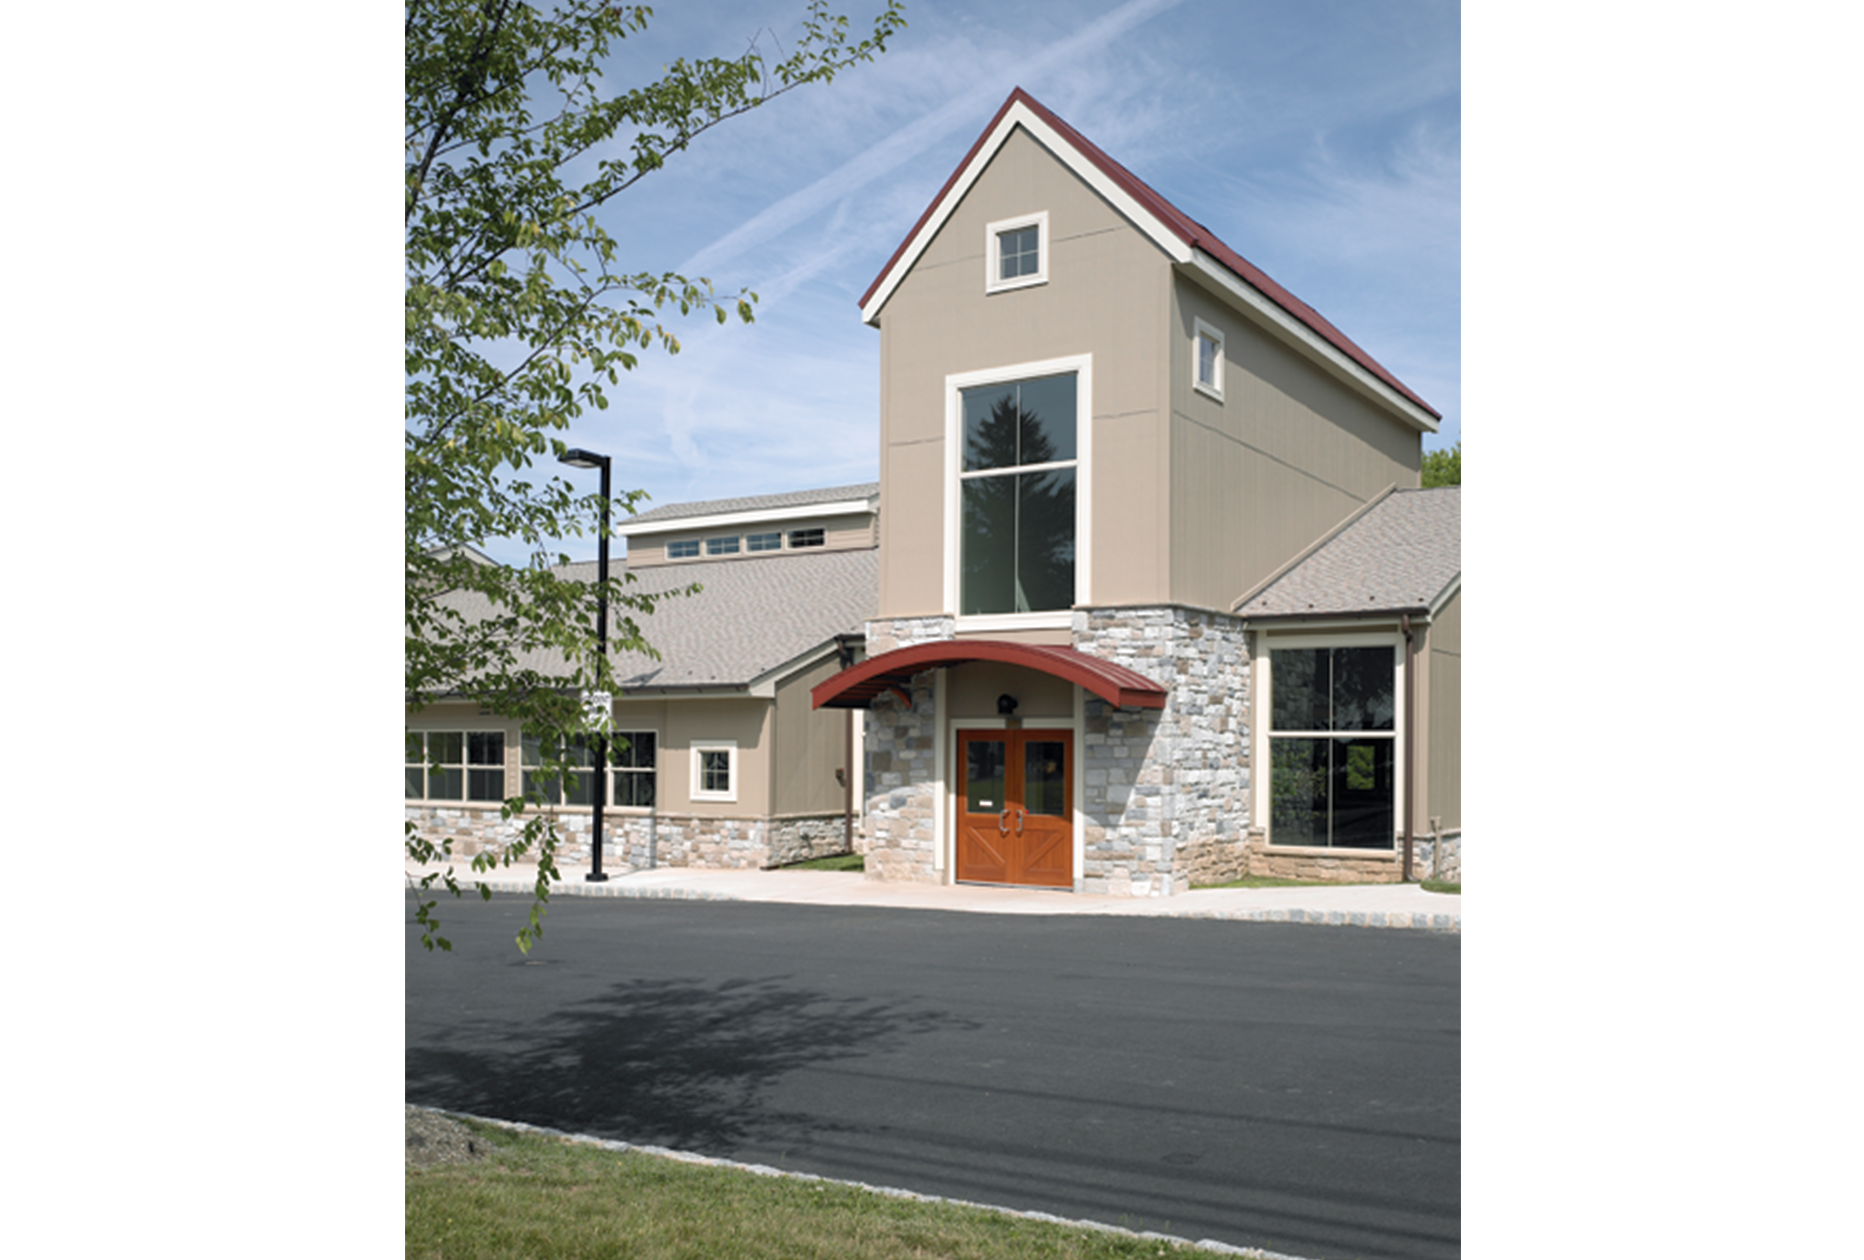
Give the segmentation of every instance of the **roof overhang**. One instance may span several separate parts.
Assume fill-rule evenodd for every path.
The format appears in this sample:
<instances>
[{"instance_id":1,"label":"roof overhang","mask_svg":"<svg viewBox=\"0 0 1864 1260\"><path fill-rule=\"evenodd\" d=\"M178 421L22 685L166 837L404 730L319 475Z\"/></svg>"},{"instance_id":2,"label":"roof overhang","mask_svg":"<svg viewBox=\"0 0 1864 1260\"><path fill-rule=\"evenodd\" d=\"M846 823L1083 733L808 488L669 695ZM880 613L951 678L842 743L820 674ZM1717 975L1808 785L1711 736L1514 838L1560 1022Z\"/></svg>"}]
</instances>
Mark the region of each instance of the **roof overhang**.
<instances>
[{"instance_id":1,"label":"roof overhang","mask_svg":"<svg viewBox=\"0 0 1864 1260\"><path fill-rule=\"evenodd\" d=\"M873 512L876 508L877 494L861 498L757 510L753 509L724 513L630 521L613 529L614 534L623 537L760 523Z\"/></svg>"},{"instance_id":2,"label":"roof overhang","mask_svg":"<svg viewBox=\"0 0 1864 1260\"><path fill-rule=\"evenodd\" d=\"M1114 706L1122 708L1164 708L1167 693L1161 685L1129 668L1065 647L992 640L954 639L918 644L875 656L840 672L812 689L813 708L867 708L875 697L889 690L904 692L914 675L980 660L1031 668L1080 686Z\"/></svg>"}]
</instances>

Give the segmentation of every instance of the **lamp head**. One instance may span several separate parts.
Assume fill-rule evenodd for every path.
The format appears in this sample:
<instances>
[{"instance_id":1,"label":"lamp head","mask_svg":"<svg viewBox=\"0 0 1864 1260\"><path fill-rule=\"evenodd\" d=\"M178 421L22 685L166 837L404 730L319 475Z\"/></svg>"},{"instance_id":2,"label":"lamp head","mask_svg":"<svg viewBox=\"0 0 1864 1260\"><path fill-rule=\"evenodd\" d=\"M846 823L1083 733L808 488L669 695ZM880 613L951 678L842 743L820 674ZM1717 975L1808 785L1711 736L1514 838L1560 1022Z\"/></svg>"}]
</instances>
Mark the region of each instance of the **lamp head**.
<instances>
[{"instance_id":1,"label":"lamp head","mask_svg":"<svg viewBox=\"0 0 1864 1260\"><path fill-rule=\"evenodd\" d=\"M609 457L579 448L572 448L564 452L559 458L559 462L568 466L583 469L599 469L609 464Z\"/></svg>"}]
</instances>

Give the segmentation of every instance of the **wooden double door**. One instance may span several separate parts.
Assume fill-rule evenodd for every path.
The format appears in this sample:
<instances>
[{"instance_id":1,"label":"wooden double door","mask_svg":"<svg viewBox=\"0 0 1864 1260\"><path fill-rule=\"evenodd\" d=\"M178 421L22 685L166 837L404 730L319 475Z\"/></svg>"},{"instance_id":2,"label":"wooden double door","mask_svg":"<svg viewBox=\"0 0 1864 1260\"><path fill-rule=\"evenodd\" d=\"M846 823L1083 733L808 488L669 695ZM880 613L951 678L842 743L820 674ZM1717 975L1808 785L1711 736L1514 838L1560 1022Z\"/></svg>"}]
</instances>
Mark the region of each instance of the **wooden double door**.
<instances>
[{"instance_id":1,"label":"wooden double door","mask_svg":"<svg viewBox=\"0 0 1864 1260\"><path fill-rule=\"evenodd\" d=\"M957 735L956 879L960 881L1062 887L1073 887L1072 731L1065 729L960 730Z\"/></svg>"}]
</instances>

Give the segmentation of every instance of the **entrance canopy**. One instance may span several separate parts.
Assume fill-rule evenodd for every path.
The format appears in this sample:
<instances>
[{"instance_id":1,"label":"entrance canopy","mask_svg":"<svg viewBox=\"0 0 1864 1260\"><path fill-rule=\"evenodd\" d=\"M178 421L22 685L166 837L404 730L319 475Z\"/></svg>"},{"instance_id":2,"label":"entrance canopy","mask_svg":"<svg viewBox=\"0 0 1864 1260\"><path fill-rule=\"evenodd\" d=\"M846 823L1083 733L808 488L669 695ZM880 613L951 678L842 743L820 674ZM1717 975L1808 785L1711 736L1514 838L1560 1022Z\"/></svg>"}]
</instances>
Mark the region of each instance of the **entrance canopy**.
<instances>
[{"instance_id":1,"label":"entrance canopy","mask_svg":"<svg viewBox=\"0 0 1864 1260\"><path fill-rule=\"evenodd\" d=\"M1135 671L1067 647L988 640L956 639L923 643L883 653L840 672L812 689L813 708L868 708L875 697L888 689L904 692L913 675L975 661L992 661L1030 668L1080 686L1114 706L1122 708L1164 708L1167 693L1163 687Z\"/></svg>"}]
</instances>

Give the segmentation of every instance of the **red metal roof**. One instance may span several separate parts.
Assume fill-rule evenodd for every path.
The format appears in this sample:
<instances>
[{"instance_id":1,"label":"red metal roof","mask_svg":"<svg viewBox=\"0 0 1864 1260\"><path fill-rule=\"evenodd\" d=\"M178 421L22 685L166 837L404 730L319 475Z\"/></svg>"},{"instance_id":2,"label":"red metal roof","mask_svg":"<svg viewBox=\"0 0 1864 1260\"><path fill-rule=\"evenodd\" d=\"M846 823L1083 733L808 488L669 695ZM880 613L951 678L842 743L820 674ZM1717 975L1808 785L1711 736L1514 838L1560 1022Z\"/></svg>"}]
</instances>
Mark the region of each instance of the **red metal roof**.
<instances>
[{"instance_id":1,"label":"red metal roof","mask_svg":"<svg viewBox=\"0 0 1864 1260\"><path fill-rule=\"evenodd\" d=\"M1118 708L1164 708L1166 690L1143 675L1117 664L1065 647L990 640L956 639L923 643L883 653L847 669L812 688L812 707L867 708L874 697L891 688L905 688L915 674L974 661L995 661L1035 669L1083 687Z\"/></svg>"},{"instance_id":2,"label":"red metal roof","mask_svg":"<svg viewBox=\"0 0 1864 1260\"><path fill-rule=\"evenodd\" d=\"M1064 137L1081 155L1148 210L1163 226L1188 245L1202 250L1359 365L1435 418L1442 419L1440 414L1310 306L1301 301L1203 227L1183 213L1019 87L1013 91L858 302L863 308L888 276L1005 115L1017 103L1021 103Z\"/></svg>"}]
</instances>

